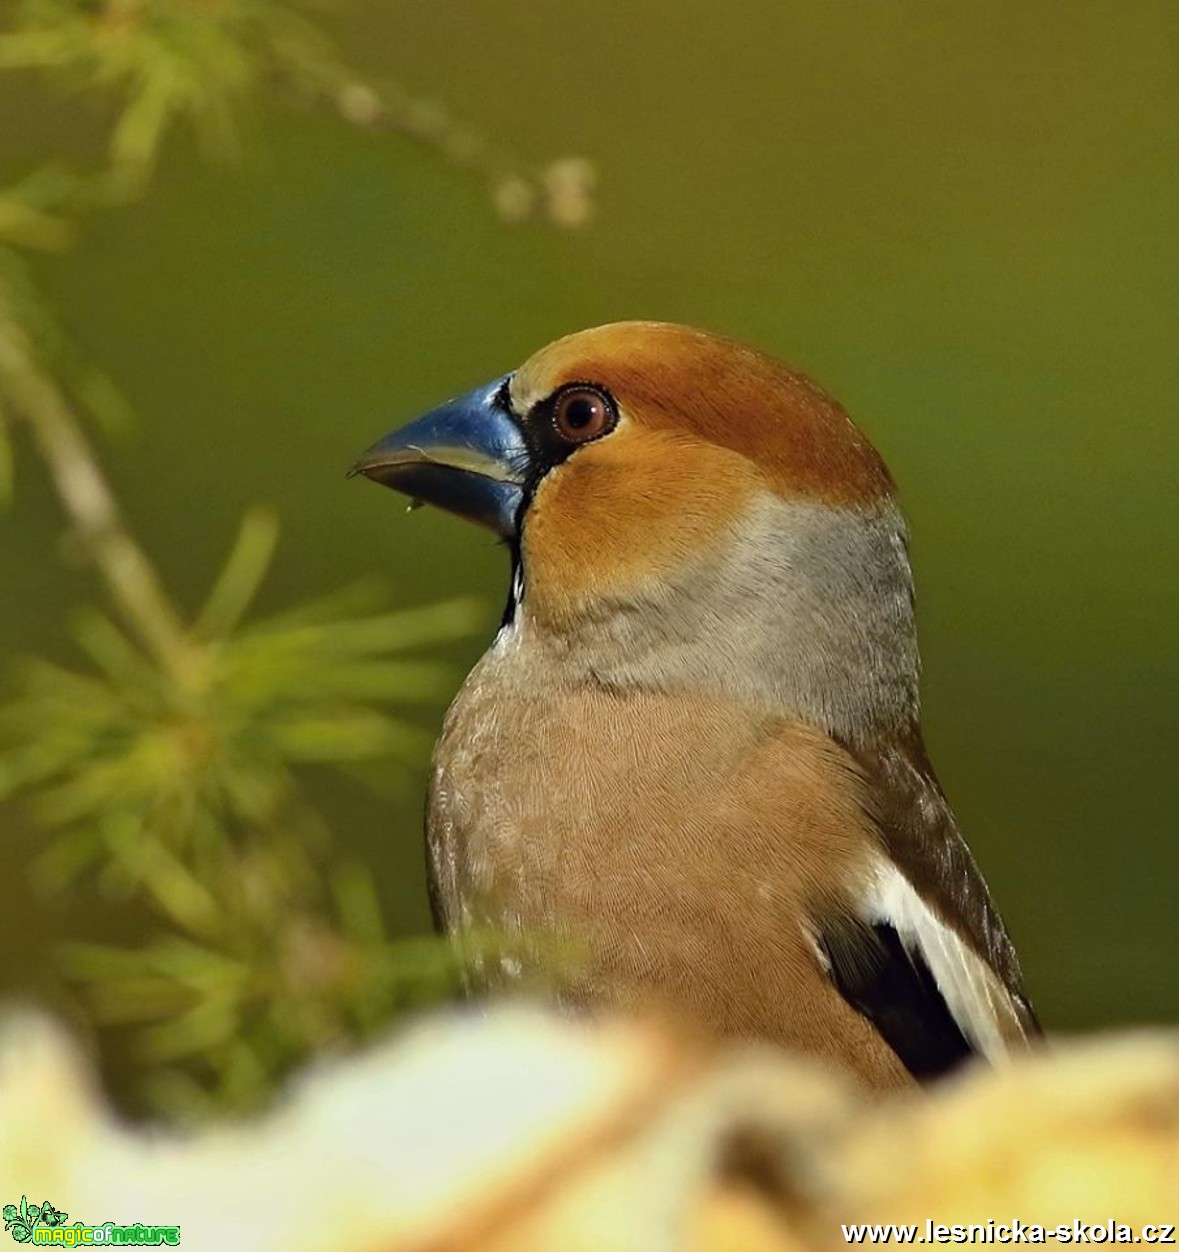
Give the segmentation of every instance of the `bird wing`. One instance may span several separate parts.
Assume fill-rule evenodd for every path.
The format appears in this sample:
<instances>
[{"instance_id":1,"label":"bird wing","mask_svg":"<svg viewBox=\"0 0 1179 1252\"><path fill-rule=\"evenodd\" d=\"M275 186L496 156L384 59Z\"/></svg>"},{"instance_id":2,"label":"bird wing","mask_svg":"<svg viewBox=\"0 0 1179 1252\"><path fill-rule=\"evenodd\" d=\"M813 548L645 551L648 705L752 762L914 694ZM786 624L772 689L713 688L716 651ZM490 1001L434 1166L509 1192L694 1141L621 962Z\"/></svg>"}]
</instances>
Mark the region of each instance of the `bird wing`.
<instances>
[{"instance_id":1,"label":"bird wing","mask_svg":"<svg viewBox=\"0 0 1179 1252\"><path fill-rule=\"evenodd\" d=\"M870 815L881 835L882 849L867 884L849 912L829 919L816 935L820 956L841 996L870 1020L916 1078L936 1077L974 1054L999 1062L1040 1031L1024 991L1015 952L918 740L904 747L853 752L868 784Z\"/></svg>"},{"instance_id":2,"label":"bird wing","mask_svg":"<svg viewBox=\"0 0 1179 1252\"><path fill-rule=\"evenodd\" d=\"M871 922L855 915L846 915L827 925L816 934L816 950L829 977L845 1001L871 1022L879 1034L914 1077L923 1080L936 1077L973 1055L972 1047L949 1008L935 977L921 951L908 948L897 930L887 922Z\"/></svg>"}]
</instances>

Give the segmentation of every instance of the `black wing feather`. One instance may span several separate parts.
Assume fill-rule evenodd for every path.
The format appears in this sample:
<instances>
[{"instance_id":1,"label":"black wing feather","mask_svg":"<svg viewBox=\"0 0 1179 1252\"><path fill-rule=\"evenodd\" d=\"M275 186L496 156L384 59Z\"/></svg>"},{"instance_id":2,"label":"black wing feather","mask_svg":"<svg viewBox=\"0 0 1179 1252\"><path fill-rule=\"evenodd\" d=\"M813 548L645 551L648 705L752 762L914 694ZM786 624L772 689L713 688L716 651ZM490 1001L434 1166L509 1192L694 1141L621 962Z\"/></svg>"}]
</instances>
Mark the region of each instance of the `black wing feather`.
<instances>
[{"instance_id":1,"label":"black wing feather","mask_svg":"<svg viewBox=\"0 0 1179 1252\"><path fill-rule=\"evenodd\" d=\"M818 935L818 944L828 964L831 980L845 1000L869 1020L917 1080L929 1080L941 1076L975 1054L953 1017L922 954L907 950L896 930L887 923L870 924L848 916Z\"/></svg>"}]
</instances>

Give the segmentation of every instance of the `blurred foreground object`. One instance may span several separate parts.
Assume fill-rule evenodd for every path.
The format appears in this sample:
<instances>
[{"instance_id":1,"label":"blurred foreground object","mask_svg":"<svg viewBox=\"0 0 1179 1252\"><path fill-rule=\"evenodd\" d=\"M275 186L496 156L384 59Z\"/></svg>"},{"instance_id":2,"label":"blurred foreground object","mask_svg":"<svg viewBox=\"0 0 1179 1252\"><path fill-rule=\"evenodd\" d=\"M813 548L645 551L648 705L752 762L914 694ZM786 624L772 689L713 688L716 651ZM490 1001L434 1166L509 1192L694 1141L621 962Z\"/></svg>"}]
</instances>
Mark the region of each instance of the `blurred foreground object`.
<instances>
[{"instance_id":1,"label":"blurred foreground object","mask_svg":"<svg viewBox=\"0 0 1179 1252\"><path fill-rule=\"evenodd\" d=\"M0 1032L0 1200L55 1205L73 1221L179 1225L181 1247L302 1251L332 1249L608 1252L612 1249L820 1249L846 1246L840 1223L954 1221L1125 1222L1135 1226L1173 1220L1179 1161L1179 1036L1160 1033L1075 1044L997 1072L975 1069L939 1087L874 1103L808 1063L762 1048L706 1049L645 1024L614 1022L592 1028L511 1007L489 1016L454 1015L427 1022L367 1055L310 1071L275 1112L251 1124L188 1137L151 1135L122 1128L105 1110L76 1054L58 1030L34 1018L12 1018Z\"/></svg>"}]
</instances>

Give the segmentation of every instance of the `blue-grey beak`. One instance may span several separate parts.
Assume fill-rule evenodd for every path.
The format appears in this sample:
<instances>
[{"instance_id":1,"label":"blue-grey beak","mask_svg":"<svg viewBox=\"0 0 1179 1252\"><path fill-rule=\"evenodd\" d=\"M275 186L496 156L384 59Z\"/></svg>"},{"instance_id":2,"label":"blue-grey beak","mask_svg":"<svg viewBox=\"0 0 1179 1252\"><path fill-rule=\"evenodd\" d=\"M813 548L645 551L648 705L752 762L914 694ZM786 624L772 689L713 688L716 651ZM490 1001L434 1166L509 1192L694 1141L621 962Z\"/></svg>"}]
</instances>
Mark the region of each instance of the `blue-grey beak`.
<instances>
[{"instance_id":1,"label":"blue-grey beak","mask_svg":"<svg viewBox=\"0 0 1179 1252\"><path fill-rule=\"evenodd\" d=\"M514 537L530 458L520 427L501 400L508 375L445 404L376 443L353 465L350 475L360 474L410 496L413 500L431 504L488 527L505 537Z\"/></svg>"}]
</instances>

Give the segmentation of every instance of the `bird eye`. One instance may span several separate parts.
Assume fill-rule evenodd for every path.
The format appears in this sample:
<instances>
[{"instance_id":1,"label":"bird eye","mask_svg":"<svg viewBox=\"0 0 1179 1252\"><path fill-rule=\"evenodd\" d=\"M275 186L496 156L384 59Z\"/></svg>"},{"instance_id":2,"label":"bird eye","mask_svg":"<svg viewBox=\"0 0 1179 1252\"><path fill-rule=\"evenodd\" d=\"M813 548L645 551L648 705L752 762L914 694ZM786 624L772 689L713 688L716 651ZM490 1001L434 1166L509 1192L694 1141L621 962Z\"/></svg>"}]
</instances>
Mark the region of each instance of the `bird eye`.
<instances>
[{"instance_id":1,"label":"bird eye","mask_svg":"<svg viewBox=\"0 0 1179 1252\"><path fill-rule=\"evenodd\" d=\"M552 412L553 423L559 435L569 443L578 444L590 441L608 432L616 422L616 415L612 402L601 392L591 387L575 387L562 392L556 399Z\"/></svg>"}]
</instances>

